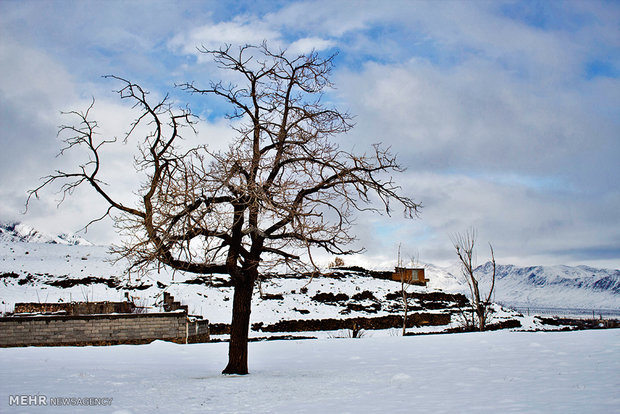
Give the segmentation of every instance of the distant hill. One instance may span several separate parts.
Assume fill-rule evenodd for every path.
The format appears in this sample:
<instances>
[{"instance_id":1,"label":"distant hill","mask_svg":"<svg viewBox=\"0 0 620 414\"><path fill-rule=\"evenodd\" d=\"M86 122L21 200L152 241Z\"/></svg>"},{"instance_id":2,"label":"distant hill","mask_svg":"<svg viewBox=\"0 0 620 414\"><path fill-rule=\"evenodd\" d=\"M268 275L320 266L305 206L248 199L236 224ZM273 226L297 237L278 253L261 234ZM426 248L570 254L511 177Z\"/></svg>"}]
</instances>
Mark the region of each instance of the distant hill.
<instances>
[{"instance_id":1,"label":"distant hill","mask_svg":"<svg viewBox=\"0 0 620 414\"><path fill-rule=\"evenodd\" d=\"M585 266L536 266L522 267L511 265L497 265L496 274L496 301L521 307L560 307L602 309L620 309L620 270L614 269L602 269ZM492 266L490 262L476 268L476 273L484 278L488 278L492 271Z\"/></svg>"},{"instance_id":2,"label":"distant hill","mask_svg":"<svg viewBox=\"0 0 620 414\"><path fill-rule=\"evenodd\" d=\"M91 245L93 244L81 237L70 233L64 233L57 235L50 235L39 231L29 225L17 222L11 222L9 223L0 223L0 241L7 242L28 242L52 244L75 245Z\"/></svg>"}]
</instances>

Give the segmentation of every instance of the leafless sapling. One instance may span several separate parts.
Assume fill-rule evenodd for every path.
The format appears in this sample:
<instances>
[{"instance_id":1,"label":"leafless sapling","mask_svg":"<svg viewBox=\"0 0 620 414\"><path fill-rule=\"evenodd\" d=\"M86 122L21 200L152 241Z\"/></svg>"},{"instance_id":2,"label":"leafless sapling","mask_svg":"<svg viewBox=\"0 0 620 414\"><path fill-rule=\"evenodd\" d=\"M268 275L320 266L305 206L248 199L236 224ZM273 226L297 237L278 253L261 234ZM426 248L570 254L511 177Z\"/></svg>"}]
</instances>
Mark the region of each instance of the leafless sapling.
<instances>
[{"instance_id":1,"label":"leafless sapling","mask_svg":"<svg viewBox=\"0 0 620 414\"><path fill-rule=\"evenodd\" d=\"M480 281L475 273L475 247L476 231L472 228L463 233L457 233L452 237L452 241L459 259L463 276L468 285L470 291L471 305L471 320L465 314L466 323L471 323L472 327L477 328L483 332L490 319L492 313L492 309L490 300L494 289L496 270L496 266L493 247L489 242L491 257L492 273L490 277L490 285L488 293L485 297L481 296L480 287Z\"/></svg>"},{"instance_id":2,"label":"leafless sapling","mask_svg":"<svg viewBox=\"0 0 620 414\"><path fill-rule=\"evenodd\" d=\"M406 332L408 316L409 306L409 290L414 284L413 277L413 273L409 271L403 266L403 262L401 256L401 247L399 243L398 252L398 256L396 269L401 285L401 299L403 303L403 317L402 336L405 336ZM416 261L414 257L411 260L412 267Z\"/></svg>"}]
</instances>

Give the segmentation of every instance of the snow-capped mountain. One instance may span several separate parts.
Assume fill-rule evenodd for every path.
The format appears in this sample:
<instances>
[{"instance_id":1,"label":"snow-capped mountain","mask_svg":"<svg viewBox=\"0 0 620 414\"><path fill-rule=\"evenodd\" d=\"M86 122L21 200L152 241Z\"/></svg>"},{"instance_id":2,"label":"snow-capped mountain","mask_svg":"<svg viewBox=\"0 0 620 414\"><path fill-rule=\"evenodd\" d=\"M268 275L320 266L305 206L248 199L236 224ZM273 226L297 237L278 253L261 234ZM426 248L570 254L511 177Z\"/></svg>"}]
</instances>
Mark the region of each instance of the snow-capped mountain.
<instances>
[{"instance_id":1,"label":"snow-capped mountain","mask_svg":"<svg viewBox=\"0 0 620 414\"><path fill-rule=\"evenodd\" d=\"M64 233L57 235L51 235L40 232L33 227L26 224L15 222L9 223L0 223L0 241L7 242L28 242L52 244L75 245L93 245L89 241L77 235L69 233Z\"/></svg>"},{"instance_id":2,"label":"snow-capped mountain","mask_svg":"<svg viewBox=\"0 0 620 414\"><path fill-rule=\"evenodd\" d=\"M561 307L599 309L620 309L620 270L614 269L601 269L584 266L540 266L522 267L511 265L496 265L496 285L495 301L521 307ZM488 280L492 270L492 266L490 262L476 268L476 273L482 280Z\"/></svg>"}]
</instances>

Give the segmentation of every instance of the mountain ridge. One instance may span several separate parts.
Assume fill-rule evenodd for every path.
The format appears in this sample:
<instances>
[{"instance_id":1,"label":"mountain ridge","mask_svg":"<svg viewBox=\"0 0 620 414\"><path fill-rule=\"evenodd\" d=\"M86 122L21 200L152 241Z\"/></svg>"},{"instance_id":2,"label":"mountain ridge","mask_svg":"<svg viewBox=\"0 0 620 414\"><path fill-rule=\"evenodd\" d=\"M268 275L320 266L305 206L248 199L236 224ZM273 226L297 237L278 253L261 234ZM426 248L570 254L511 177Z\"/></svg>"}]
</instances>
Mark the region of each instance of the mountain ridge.
<instances>
[{"instance_id":1,"label":"mountain ridge","mask_svg":"<svg viewBox=\"0 0 620 414\"><path fill-rule=\"evenodd\" d=\"M496 292L495 301L522 306L603 308L620 309L620 269L605 269L582 265L578 266L557 265L549 266L532 266L496 265ZM488 280L492 272L492 264L488 262L476 268L475 273L483 280Z\"/></svg>"},{"instance_id":2,"label":"mountain ridge","mask_svg":"<svg viewBox=\"0 0 620 414\"><path fill-rule=\"evenodd\" d=\"M6 242L27 242L51 244L76 245L92 245L92 243L78 235L71 233L63 233L56 235L52 235L42 232L27 224L19 222L0 222L0 240Z\"/></svg>"}]
</instances>

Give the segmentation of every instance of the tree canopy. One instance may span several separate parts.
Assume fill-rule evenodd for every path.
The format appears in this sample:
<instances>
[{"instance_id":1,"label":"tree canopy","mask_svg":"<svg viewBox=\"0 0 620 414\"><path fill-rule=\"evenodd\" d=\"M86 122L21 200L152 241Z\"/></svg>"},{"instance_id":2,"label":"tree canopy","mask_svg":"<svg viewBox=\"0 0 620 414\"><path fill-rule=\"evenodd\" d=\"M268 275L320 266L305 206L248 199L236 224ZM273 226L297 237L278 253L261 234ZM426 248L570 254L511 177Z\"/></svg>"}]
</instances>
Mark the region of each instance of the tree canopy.
<instances>
[{"instance_id":1,"label":"tree canopy","mask_svg":"<svg viewBox=\"0 0 620 414\"><path fill-rule=\"evenodd\" d=\"M76 147L86 148L90 157L73 171L57 171L44 179L40 186L30 192L28 201L43 188L57 181L62 181L61 191L67 195L80 185L90 185L105 201L107 208L104 216L111 216L124 236L123 243L114 250L129 260L130 270L147 271L154 266L165 265L182 271L201 274L230 274L235 290L231 336L231 355L236 346L245 346L244 354L224 372L247 373L247 338L252 290L261 266L284 264L293 267L304 264L301 253L305 251L312 262L311 249L321 249L329 254L344 255L354 253L349 247L354 238L351 225L355 212L363 210L392 212L394 203L400 205L406 217L415 217L420 205L400 193L390 174L404 171L392 153L377 143L365 154L357 155L342 149L332 140L334 136L349 131L353 126L351 116L324 103L324 91L332 86L329 78L335 56L323 57L314 52L290 58L285 51L274 52L264 44L233 49L230 45L217 50L202 49L225 71L233 71L241 83L210 82L206 85L190 82L178 86L192 94L217 96L230 105L229 119L237 134L225 151L210 150L206 143L188 149L180 145L182 132L191 131L198 120L188 108L176 109L167 97L151 103L148 93L137 84L117 76L109 76L120 83L119 95L140 110L140 116L129 126L125 139L137 141L136 168L147 176L135 200L116 200L98 178L102 167L101 148L117 143L115 139L97 135L98 123L90 118L91 105L85 112L70 111L76 122L59 128L66 144L61 153Z\"/></svg>"}]
</instances>

